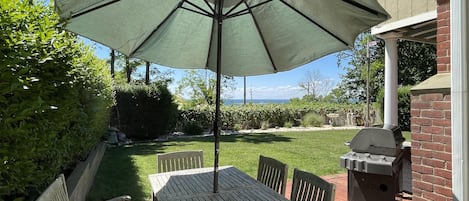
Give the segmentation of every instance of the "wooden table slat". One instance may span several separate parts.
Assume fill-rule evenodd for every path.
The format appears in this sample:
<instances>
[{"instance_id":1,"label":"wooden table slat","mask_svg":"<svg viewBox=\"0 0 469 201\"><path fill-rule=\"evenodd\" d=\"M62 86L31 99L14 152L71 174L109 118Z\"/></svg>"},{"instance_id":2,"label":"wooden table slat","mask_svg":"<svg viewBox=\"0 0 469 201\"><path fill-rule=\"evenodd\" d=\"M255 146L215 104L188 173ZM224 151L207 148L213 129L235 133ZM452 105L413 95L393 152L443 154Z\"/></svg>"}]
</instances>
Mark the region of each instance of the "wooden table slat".
<instances>
[{"instance_id":1,"label":"wooden table slat","mask_svg":"<svg viewBox=\"0 0 469 201\"><path fill-rule=\"evenodd\" d=\"M213 193L213 168L201 168L177 171L149 175L149 178L152 188L154 200L163 201L202 201L211 200L215 201L258 200L286 201L286 198L234 167L230 166L224 166L219 168L219 193Z\"/></svg>"}]
</instances>

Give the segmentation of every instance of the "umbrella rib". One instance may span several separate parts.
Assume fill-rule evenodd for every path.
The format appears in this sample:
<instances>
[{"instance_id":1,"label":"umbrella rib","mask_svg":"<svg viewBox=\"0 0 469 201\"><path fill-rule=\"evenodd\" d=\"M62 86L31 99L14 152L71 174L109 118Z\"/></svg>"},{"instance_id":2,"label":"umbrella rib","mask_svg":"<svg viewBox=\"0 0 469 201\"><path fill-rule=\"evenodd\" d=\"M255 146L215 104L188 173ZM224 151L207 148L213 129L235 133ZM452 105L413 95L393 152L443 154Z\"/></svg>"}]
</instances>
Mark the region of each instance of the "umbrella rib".
<instances>
[{"instance_id":1,"label":"umbrella rib","mask_svg":"<svg viewBox=\"0 0 469 201\"><path fill-rule=\"evenodd\" d=\"M109 2L96 7L94 7L90 9L85 10L81 12L79 12L75 14L71 15L71 19L78 17L79 17L86 14L102 8L113 4L120 1L121 0L114 0Z\"/></svg>"},{"instance_id":2,"label":"umbrella rib","mask_svg":"<svg viewBox=\"0 0 469 201\"><path fill-rule=\"evenodd\" d=\"M161 26L174 14L177 9L182 7L182 5L184 2L184 0L183 0L179 2L179 3L164 19L144 40L131 52L130 51L129 57L133 55L136 51L142 47L156 31L158 31Z\"/></svg>"},{"instance_id":3,"label":"umbrella rib","mask_svg":"<svg viewBox=\"0 0 469 201\"><path fill-rule=\"evenodd\" d=\"M209 4L207 0L204 0L204 1L209 8L211 9L212 13L215 13L215 11L213 7Z\"/></svg>"},{"instance_id":4,"label":"umbrella rib","mask_svg":"<svg viewBox=\"0 0 469 201\"><path fill-rule=\"evenodd\" d=\"M245 1L246 6L249 11L249 13L253 19L256 28L260 36L264 47L268 55L269 59L271 63L275 73L278 72L278 68L276 66L274 62L271 54L266 44L264 36L261 31L259 27L259 25L255 17L252 13L252 11L248 4Z\"/></svg>"},{"instance_id":5,"label":"umbrella rib","mask_svg":"<svg viewBox=\"0 0 469 201\"><path fill-rule=\"evenodd\" d=\"M346 46L350 47L350 45L345 41L335 34L312 19L307 16L303 13L294 7L289 4L284 1L286 0L281 0L279 1L283 3L287 6L294 11L302 16L306 19L320 28L333 37L342 43Z\"/></svg>"},{"instance_id":6,"label":"umbrella rib","mask_svg":"<svg viewBox=\"0 0 469 201\"><path fill-rule=\"evenodd\" d=\"M244 0L239 1L235 6L234 6L226 13L223 15L227 16L235 9L244 2L246 1Z\"/></svg>"},{"instance_id":7,"label":"umbrella rib","mask_svg":"<svg viewBox=\"0 0 469 201\"><path fill-rule=\"evenodd\" d=\"M181 7L187 10L195 12L206 16L213 17L213 14L197 5L189 1L185 0L183 1L185 2L200 10L201 11L203 12L195 11L195 10L183 7ZM207 14L202 14L205 13Z\"/></svg>"},{"instance_id":8,"label":"umbrella rib","mask_svg":"<svg viewBox=\"0 0 469 201\"><path fill-rule=\"evenodd\" d=\"M215 34L210 34L210 37L208 51L207 55L208 55L206 60L205 69L208 69L208 66L210 58L210 54L213 41L213 35ZM212 17L212 24L211 33L215 32L214 31L214 28L217 23L216 22L215 16L213 19Z\"/></svg>"},{"instance_id":9,"label":"umbrella rib","mask_svg":"<svg viewBox=\"0 0 469 201\"><path fill-rule=\"evenodd\" d=\"M249 12L248 11L244 11L244 13L239 13L228 16L226 16L227 20L229 18L232 18L244 15L249 14Z\"/></svg>"},{"instance_id":10,"label":"umbrella rib","mask_svg":"<svg viewBox=\"0 0 469 201\"><path fill-rule=\"evenodd\" d=\"M379 15L380 14L379 12L375 10L365 6L353 0L342 0L345 2L353 6L366 11L370 13L375 15Z\"/></svg>"},{"instance_id":11,"label":"umbrella rib","mask_svg":"<svg viewBox=\"0 0 469 201\"><path fill-rule=\"evenodd\" d=\"M185 7L180 7L185 10L186 10L202 15L212 18L214 15L212 14L199 11Z\"/></svg>"},{"instance_id":12,"label":"umbrella rib","mask_svg":"<svg viewBox=\"0 0 469 201\"><path fill-rule=\"evenodd\" d=\"M243 1L247 6L248 8L244 9L234 13L230 15L227 15L226 18L230 18L235 17L246 14L248 14L250 9L254 8L270 2L273 0L268 0L263 2L262 2L258 4L251 6L248 10L249 6L245 3L247 2Z\"/></svg>"}]
</instances>

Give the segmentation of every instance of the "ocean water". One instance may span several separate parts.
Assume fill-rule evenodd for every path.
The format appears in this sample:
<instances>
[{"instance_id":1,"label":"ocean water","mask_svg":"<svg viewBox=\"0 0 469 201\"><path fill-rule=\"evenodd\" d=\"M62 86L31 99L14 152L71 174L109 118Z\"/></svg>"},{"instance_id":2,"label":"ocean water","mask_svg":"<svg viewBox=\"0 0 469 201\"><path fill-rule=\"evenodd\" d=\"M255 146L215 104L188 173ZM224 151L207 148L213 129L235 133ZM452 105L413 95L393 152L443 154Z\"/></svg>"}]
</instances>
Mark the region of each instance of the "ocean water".
<instances>
[{"instance_id":1,"label":"ocean water","mask_svg":"<svg viewBox=\"0 0 469 201\"><path fill-rule=\"evenodd\" d=\"M248 104L252 103L253 104L279 104L288 103L289 101L289 99L247 99L246 102ZM242 105L244 101L243 99L224 99L223 102L224 105Z\"/></svg>"}]
</instances>

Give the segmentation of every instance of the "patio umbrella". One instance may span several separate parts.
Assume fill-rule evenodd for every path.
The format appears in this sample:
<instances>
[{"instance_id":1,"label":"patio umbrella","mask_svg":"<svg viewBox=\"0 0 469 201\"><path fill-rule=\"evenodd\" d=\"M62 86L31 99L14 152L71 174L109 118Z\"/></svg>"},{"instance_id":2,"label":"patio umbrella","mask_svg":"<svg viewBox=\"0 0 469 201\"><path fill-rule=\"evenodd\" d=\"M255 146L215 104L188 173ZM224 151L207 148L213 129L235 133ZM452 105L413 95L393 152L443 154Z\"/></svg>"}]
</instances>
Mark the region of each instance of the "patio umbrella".
<instances>
[{"instance_id":1,"label":"patio umbrella","mask_svg":"<svg viewBox=\"0 0 469 201\"><path fill-rule=\"evenodd\" d=\"M388 15L376 0L55 0L55 6L62 20L65 29L110 47L126 55L170 67L190 69L199 68L209 69L217 73L216 105L214 127L215 145L214 192L218 191L218 176L220 104L220 84L221 74L236 76L258 75L286 71L310 62L325 55L352 47L355 39L358 34L387 19Z\"/></svg>"}]
</instances>

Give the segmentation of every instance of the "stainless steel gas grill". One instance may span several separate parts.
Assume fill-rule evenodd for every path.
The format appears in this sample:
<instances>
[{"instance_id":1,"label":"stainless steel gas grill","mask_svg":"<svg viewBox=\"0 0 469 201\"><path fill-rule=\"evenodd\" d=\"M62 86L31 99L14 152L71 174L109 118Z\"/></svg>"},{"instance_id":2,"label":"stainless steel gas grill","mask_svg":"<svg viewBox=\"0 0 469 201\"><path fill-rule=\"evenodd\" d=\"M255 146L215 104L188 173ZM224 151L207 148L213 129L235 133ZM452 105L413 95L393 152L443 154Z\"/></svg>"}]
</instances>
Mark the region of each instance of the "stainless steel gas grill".
<instances>
[{"instance_id":1,"label":"stainless steel gas grill","mask_svg":"<svg viewBox=\"0 0 469 201\"><path fill-rule=\"evenodd\" d=\"M362 129L357 133L349 144L351 151L340 157L340 165L348 170L348 201L395 201L396 195L400 192L405 191L410 192L411 188L408 182L412 180L407 177L411 177L410 170L410 145L403 145L404 138L399 127L385 126L382 128L371 127Z\"/></svg>"}]
</instances>

